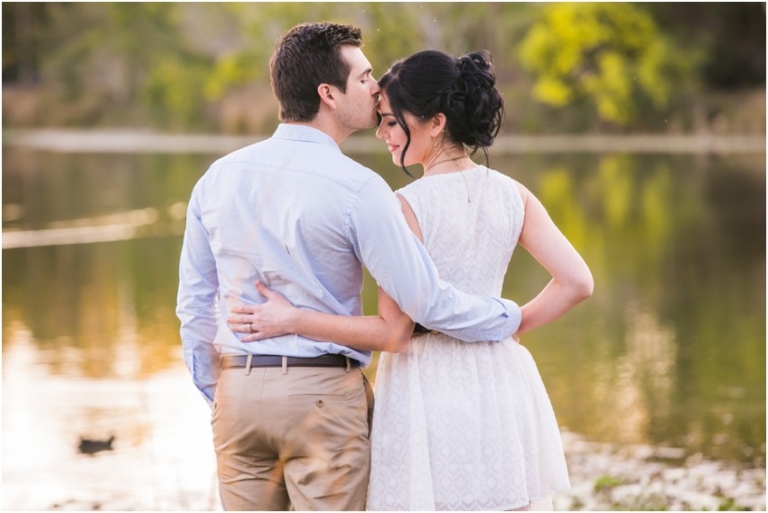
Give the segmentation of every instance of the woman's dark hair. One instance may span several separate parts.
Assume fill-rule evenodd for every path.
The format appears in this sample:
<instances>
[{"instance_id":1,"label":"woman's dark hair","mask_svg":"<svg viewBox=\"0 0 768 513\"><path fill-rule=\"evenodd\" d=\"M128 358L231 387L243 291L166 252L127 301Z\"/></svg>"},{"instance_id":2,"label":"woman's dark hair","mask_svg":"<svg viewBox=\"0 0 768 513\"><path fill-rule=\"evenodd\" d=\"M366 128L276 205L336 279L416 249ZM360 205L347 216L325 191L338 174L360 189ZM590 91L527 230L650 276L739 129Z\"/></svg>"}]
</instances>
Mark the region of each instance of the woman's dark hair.
<instances>
[{"instance_id":1,"label":"woman's dark hair","mask_svg":"<svg viewBox=\"0 0 768 513\"><path fill-rule=\"evenodd\" d=\"M406 133L407 141L401 156L401 166L404 170L405 154L410 144L410 132L404 118L404 111L424 120L430 119L441 112L446 116L446 136L449 141L462 144L470 150L470 155L474 155L478 149L482 149L488 166L488 155L487 148L491 146L500 129L504 113L503 98L495 86L496 78L489 52L478 51L456 58L439 51L429 50L419 52L394 64L380 79L379 84L388 101L394 116Z\"/></svg>"},{"instance_id":2,"label":"woman's dark hair","mask_svg":"<svg viewBox=\"0 0 768 513\"><path fill-rule=\"evenodd\" d=\"M304 122L313 120L319 111L320 99L317 89L320 84L325 83L338 87L342 92L346 92L346 86L350 68L341 55L340 50L343 45L358 47L362 45L360 28L332 23L305 23L293 27L280 40L270 61L270 69L272 88L280 104L280 119L284 121L295 121Z\"/></svg>"}]
</instances>

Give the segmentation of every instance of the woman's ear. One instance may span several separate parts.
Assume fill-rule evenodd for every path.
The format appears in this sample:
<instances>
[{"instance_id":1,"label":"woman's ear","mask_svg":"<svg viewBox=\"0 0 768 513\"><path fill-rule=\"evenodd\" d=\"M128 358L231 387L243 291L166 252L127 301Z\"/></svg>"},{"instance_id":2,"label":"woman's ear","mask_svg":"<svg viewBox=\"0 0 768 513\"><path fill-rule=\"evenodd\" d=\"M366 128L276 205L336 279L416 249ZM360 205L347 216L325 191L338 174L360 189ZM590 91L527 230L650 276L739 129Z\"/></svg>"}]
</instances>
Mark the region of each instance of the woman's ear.
<instances>
[{"instance_id":1,"label":"woman's ear","mask_svg":"<svg viewBox=\"0 0 768 513\"><path fill-rule=\"evenodd\" d=\"M447 122L446 116L442 113L438 113L431 119L430 124L430 134L433 138L438 136L440 133L444 132Z\"/></svg>"},{"instance_id":2,"label":"woman's ear","mask_svg":"<svg viewBox=\"0 0 768 513\"><path fill-rule=\"evenodd\" d=\"M321 103L324 103L333 109L337 108L336 107L336 99L335 95L336 91L336 88L326 83L321 83L318 87L317 91L321 101Z\"/></svg>"}]
</instances>

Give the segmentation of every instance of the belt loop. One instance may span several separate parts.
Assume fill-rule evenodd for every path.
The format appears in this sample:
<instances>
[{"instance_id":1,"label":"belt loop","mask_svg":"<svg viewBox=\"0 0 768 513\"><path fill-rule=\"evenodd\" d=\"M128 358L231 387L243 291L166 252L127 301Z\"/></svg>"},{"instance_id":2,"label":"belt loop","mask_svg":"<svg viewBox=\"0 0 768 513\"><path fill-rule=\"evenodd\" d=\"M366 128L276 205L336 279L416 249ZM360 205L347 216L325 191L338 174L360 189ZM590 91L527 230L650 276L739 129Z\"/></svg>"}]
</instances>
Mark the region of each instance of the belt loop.
<instances>
[{"instance_id":1,"label":"belt loop","mask_svg":"<svg viewBox=\"0 0 768 513\"><path fill-rule=\"evenodd\" d=\"M245 368L245 376L250 375L252 359L253 355L252 353L248 353L247 360Z\"/></svg>"},{"instance_id":2,"label":"belt loop","mask_svg":"<svg viewBox=\"0 0 768 513\"><path fill-rule=\"evenodd\" d=\"M351 362L349 357L345 357L346 361L346 366L345 373L349 373L351 368Z\"/></svg>"},{"instance_id":3,"label":"belt loop","mask_svg":"<svg viewBox=\"0 0 768 513\"><path fill-rule=\"evenodd\" d=\"M288 371L287 366L287 356L282 356L282 373L283 375L287 374Z\"/></svg>"}]
</instances>

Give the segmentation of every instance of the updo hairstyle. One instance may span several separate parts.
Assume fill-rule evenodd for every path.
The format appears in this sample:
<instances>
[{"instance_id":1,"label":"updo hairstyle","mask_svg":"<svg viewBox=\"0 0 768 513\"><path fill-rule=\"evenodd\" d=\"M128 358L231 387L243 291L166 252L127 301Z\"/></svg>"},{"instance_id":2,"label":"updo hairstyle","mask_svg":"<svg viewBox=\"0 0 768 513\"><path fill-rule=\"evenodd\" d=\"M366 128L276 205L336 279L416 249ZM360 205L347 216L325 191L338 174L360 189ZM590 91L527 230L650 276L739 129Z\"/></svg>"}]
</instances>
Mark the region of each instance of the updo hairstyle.
<instances>
[{"instance_id":1,"label":"updo hairstyle","mask_svg":"<svg viewBox=\"0 0 768 513\"><path fill-rule=\"evenodd\" d=\"M401 156L401 165L404 169L405 154L411 142L410 131L405 121L404 111L425 121L442 112L446 118L445 134L449 141L461 144L470 150L470 155L474 155L478 149L482 149L488 162L487 148L491 146L500 129L504 113L503 98L495 86L496 76L492 66L490 55L486 50L478 51L456 58L439 51L425 50L396 62L381 78L379 82L382 92L386 95L395 118L406 133L407 141Z\"/></svg>"}]
</instances>

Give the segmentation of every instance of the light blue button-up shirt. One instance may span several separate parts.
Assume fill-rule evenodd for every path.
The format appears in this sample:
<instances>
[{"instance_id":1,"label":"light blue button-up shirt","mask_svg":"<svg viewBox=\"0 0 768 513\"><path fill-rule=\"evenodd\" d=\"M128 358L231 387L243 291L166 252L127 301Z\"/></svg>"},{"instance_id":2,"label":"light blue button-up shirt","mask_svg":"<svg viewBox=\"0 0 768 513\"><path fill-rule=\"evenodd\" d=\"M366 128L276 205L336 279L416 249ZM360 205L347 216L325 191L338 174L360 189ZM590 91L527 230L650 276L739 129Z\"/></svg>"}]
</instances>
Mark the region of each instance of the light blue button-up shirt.
<instances>
[{"instance_id":1,"label":"light blue button-up shirt","mask_svg":"<svg viewBox=\"0 0 768 513\"><path fill-rule=\"evenodd\" d=\"M485 298L462 293L438 278L437 270L422 245L408 227L393 191L379 175L342 154L334 140L322 131L304 126L281 123L273 137L234 152L216 161L194 187L189 204L181 258L177 311L181 327L184 360L201 392L211 403L219 374L220 355L256 354L313 357L333 352L359 360L364 367L370 362L371 353L294 334L244 344L225 322L233 306L265 302L253 284L258 280L284 295L294 306L337 315L363 315L361 297L364 265L377 282L415 322L466 341L499 341L516 332L522 315L516 303L500 298Z\"/></svg>"}]
</instances>

